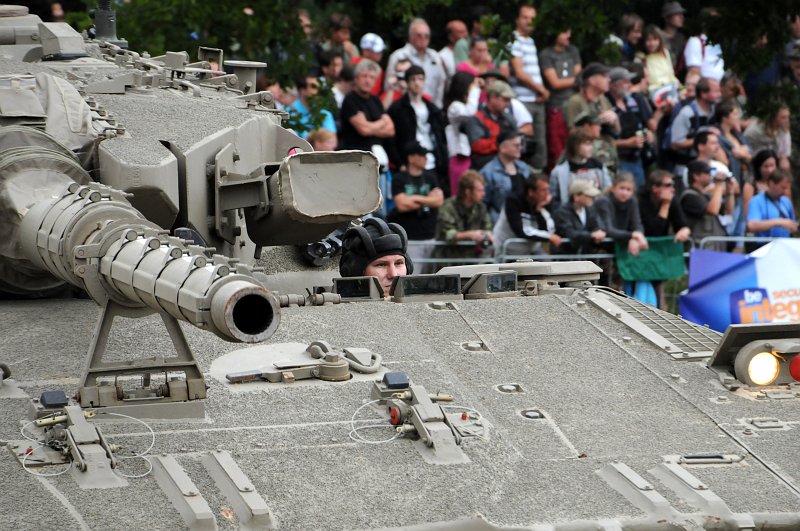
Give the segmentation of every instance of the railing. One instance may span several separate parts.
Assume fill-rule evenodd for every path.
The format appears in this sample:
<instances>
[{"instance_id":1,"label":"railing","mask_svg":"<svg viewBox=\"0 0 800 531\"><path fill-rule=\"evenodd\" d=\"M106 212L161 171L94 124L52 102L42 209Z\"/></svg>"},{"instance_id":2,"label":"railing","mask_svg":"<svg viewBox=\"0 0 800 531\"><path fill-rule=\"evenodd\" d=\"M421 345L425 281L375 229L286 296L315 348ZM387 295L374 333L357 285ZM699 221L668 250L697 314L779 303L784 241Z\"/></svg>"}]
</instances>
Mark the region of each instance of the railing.
<instances>
[{"instance_id":1,"label":"railing","mask_svg":"<svg viewBox=\"0 0 800 531\"><path fill-rule=\"evenodd\" d=\"M604 260L612 260L616 257L613 252L574 254L551 253L537 254L510 254L508 249L514 246L527 246L531 248L538 243L547 243L533 241L522 238L511 238L504 241L499 251L494 257L456 258L437 257L415 258L414 263L440 265L466 265L509 262L519 260L548 261L564 261L587 260L591 261ZM466 248L476 248L476 243L472 241L461 241L454 243L438 240L410 240L408 243L409 247L450 247L454 246ZM688 240L689 248L683 255L688 258L689 253L695 246L694 241ZM709 237L702 240L701 249L704 241L728 240L722 237ZM605 238L599 243L604 244L613 244L613 239ZM563 238L561 243L570 243L570 239ZM753 240L772 240L769 238L753 238ZM486 249L496 251L493 245Z\"/></svg>"},{"instance_id":2,"label":"railing","mask_svg":"<svg viewBox=\"0 0 800 531\"><path fill-rule=\"evenodd\" d=\"M776 240L783 239L785 238L769 237L743 236L708 236L701 239L698 247L705 250L708 244L720 242L729 243L767 243Z\"/></svg>"}]
</instances>

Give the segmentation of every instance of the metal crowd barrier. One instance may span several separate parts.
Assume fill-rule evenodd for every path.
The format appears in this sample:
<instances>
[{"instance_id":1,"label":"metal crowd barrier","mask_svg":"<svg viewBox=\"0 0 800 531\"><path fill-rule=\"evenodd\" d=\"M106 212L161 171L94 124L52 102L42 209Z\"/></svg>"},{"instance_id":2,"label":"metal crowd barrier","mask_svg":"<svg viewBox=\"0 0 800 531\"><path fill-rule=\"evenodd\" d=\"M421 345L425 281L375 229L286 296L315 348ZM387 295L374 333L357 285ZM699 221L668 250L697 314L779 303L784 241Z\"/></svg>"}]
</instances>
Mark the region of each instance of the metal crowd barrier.
<instances>
[{"instance_id":1,"label":"metal crowd barrier","mask_svg":"<svg viewBox=\"0 0 800 531\"><path fill-rule=\"evenodd\" d=\"M730 243L767 243L776 240L788 238L768 237L744 236L708 236L701 239L698 247L705 250L708 244L719 242Z\"/></svg>"},{"instance_id":2,"label":"metal crowd barrier","mask_svg":"<svg viewBox=\"0 0 800 531\"><path fill-rule=\"evenodd\" d=\"M606 260L614 260L615 256L613 252L609 253L565 254L555 253L533 254L509 254L509 247L517 245L525 245L531 248L537 243L523 238L512 238L504 241L499 251L495 256L468 258L441 258L437 257L415 258L414 263L438 265L466 265L511 262L518 260L551 261L564 261L587 260L591 261ZM410 240L408 243L409 247L447 247L455 245L459 247L470 248L475 248L476 244L472 241L459 241L454 244L439 240ZM702 240L700 248L706 240L715 241L722 237L709 237ZM689 251L695 247L695 243L689 240L690 249L683 256L688 257ZM613 244L613 239L606 238L600 243L605 244ZM570 243L570 239L564 238L562 243ZM489 250L497 251L494 247L490 245ZM771 238L760 238L764 240L771 240Z\"/></svg>"}]
</instances>

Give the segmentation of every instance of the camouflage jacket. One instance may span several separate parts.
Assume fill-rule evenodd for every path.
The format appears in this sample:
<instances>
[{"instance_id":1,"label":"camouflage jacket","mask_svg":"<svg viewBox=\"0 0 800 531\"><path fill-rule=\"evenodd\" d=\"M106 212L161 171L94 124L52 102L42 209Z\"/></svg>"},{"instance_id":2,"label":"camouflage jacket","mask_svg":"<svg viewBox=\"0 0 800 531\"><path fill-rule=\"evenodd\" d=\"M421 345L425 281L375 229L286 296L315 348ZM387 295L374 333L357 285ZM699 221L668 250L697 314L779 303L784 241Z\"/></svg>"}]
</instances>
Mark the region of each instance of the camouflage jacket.
<instances>
[{"instance_id":1,"label":"camouflage jacket","mask_svg":"<svg viewBox=\"0 0 800 531\"><path fill-rule=\"evenodd\" d=\"M492 225L486 206L483 202L479 202L469 208L460 203L456 197L450 197L439 207L436 230L436 239L456 244L456 232L480 229L491 233ZM455 245L451 247L438 247L436 254L442 257L454 257L467 258L484 255L480 252L476 252L476 248Z\"/></svg>"}]
</instances>

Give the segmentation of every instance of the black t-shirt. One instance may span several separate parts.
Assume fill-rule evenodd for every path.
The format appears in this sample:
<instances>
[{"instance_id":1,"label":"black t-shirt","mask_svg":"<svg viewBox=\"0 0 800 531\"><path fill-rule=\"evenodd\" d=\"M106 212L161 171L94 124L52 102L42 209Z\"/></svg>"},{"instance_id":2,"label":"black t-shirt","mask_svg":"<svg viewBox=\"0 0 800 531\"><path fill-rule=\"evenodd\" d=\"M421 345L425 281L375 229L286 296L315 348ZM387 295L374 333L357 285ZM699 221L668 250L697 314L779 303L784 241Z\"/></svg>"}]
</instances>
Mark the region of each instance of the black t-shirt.
<instances>
[{"instance_id":1,"label":"black t-shirt","mask_svg":"<svg viewBox=\"0 0 800 531\"><path fill-rule=\"evenodd\" d=\"M585 171L602 169L602 164L597 160L593 158L588 158L585 162L581 163L575 162L571 160L569 162L569 168L571 173L578 174Z\"/></svg>"},{"instance_id":2,"label":"black t-shirt","mask_svg":"<svg viewBox=\"0 0 800 531\"><path fill-rule=\"evenodd\" d=\"M359 112L363 112L369 122L376 121L385 113L380 100L376 96L370 95L367 99L360 96L354 91L352 91L344 98L340 112L341 120L340 143L340 149L354 149L370 151L373 144L381 144L381 139L373 136L367 137L360 135L353 125L350 123L350 119Z\"/></svg>"},{"instance_id":3,"label":"black t-shirt","mask_svg":"<svg viewBox=\"0 0 800 531\"><path fill-rule=\"evenodd\" d=\"M418 240L431 239L435 237L435 233L438 209L424 206L416 210L401 213L394 209L388 214L389 221L398 223L405 229L410 240ZM393 175L392 186L392 194L421 195L427 195L430 191L439 186L436 175L426 170L422 175L414 177L405 172L399 172Z\"/></svg>"}]
</instances>

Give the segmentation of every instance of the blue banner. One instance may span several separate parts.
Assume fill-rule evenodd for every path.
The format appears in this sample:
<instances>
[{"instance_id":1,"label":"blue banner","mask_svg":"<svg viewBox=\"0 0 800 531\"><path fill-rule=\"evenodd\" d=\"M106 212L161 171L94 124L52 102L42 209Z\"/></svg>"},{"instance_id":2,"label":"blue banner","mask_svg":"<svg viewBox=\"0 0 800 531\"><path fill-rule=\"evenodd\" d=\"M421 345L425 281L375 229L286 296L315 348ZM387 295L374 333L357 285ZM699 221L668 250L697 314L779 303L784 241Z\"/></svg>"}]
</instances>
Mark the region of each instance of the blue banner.
<instances>
[{"instance_id":1,"label":"blue banner","mask_svg":"<svg viewBox=\"0 0 800 531\"><path fill-rule=\"evenodd\" d=\"M778 239L748 255L742 255L700 250L693 251L690 256L689 279L689 289L680 295L680 314L686 319L722 332L731 324L742 324L780 322L800 322L800 240L788 239Z\"/></svg>"}]
</instances>

